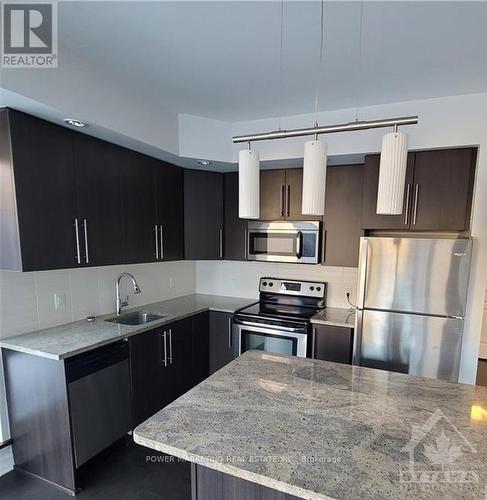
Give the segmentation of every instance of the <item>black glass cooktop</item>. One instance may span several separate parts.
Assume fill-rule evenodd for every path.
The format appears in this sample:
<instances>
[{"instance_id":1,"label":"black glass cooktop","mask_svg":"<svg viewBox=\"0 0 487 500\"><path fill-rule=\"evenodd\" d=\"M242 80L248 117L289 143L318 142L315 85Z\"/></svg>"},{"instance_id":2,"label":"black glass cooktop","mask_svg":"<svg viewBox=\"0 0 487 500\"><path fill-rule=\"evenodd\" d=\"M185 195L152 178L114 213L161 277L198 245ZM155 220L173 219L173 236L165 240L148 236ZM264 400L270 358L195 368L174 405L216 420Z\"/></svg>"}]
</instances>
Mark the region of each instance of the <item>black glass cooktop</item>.
<instances>
[{"instance_id":1,"label":"black glass cooktop","mask_svg":"<svg viewBox=\"0 0 487 500\"><path fill-rule=\"evenodd\" d=\"M238 314L248 315L269 318L281 318L291 320L296 320L307 321L318 312L319 309L312 307L307 307L296 305L286 305L261 302L238 311Z\"/></svg>"}]
</instances>

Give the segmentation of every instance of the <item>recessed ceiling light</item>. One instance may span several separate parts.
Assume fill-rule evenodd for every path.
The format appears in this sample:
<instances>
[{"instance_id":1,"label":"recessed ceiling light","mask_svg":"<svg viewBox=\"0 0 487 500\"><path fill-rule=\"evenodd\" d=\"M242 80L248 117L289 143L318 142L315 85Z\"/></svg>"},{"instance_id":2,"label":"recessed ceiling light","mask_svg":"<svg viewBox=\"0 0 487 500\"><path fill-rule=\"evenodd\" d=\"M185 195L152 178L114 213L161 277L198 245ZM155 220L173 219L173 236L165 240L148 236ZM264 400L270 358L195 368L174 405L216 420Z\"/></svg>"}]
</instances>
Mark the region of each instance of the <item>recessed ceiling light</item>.
<instances>
[{"instance_id":1,"label":"recessed ceiling light","mask_svg":"<svg viewBox=\"0 0 487 500\"><path fill-rule=\"evenodd\" d=\"M80 128L87 127L89 125L79 120L70 118L65 118L67 119L63 119L64 122L74 127Z\"/></svg>"},{"instance_id":2,"label":"recessed ceiling light","mask_svg":"<svg viewBox=\"0 0 487 500\"><path fill-rule=\"evenodd\" d=\"M198 164L199 164L206 167L212 164L211 163L209 160L198 160Z\"/></svg>"}]
</instances>

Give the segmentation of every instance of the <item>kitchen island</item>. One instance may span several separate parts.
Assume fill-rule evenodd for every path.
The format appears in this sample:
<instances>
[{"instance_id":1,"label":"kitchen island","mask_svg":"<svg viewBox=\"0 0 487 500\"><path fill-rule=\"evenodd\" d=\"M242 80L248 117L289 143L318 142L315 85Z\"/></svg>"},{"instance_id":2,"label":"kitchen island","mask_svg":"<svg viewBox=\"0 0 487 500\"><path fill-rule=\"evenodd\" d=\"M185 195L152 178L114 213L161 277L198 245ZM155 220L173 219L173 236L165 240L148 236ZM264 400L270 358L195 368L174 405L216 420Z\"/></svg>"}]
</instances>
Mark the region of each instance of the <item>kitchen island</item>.
<instances>
[{"instance_id":1,"label":"kitchen island","mask_svg":"<svg viewBox=\"0 0 487 500\"><path fill-rule=\"evenodd\" d=\"M229 364L136 428L133 439L141 445L192 462L192 480L193 498L199 500L229 500L259 498L272 500L350 498L484 498L487 476L487 389L348 365L250 351Z\"/></svg>"}]
</instances>

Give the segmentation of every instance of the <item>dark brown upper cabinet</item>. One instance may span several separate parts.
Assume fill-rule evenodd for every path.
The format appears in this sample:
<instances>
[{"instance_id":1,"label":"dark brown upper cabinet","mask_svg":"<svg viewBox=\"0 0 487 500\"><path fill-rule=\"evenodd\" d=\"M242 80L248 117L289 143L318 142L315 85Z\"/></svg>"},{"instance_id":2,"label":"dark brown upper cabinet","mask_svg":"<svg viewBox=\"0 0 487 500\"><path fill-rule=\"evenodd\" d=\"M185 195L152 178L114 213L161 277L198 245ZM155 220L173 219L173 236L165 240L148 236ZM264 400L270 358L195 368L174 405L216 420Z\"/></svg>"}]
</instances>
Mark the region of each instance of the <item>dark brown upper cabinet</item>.
<instances>
[{"instance_id":1,"label":"dark brown upper cabinet","mask_svg":"<svg viewBox=\"0 0 487 500\"><path fill-rule=\"evenodd\" d=\"M79 220L79 229L82 245L81 265L103 266L122 262L123 240L123 232L122 203L120 173L123 168L127 168L129 156L127 150L107 142L83 134L73 133L73 139L76 186L77 212Z\"/></svg>"},{"instance_id":2,"label":"dark brown upper cabinet","mask_svg":"<svg viewBox=\"0 0 487 500\"><path fill-rule=\"evenodd\" d=\"M238 172L228 172L224 174L224 258L227 260L246 260L246 246L247 228L248 220L239 218L239 201L238 176Z\"/></svg>"},{"instance_id":3,"label":"dark brown upper cabinet","mask_svg":"<svg viewBox=\"0 0 487 500\"><path fill-rule=\"evenodd\" d=\"M8 109L0 109L0 197L2 205L2 217L0 217L0 269L31 271L75 267L78 257L74 225L76 217L75 192L75 178L73 162L72 135L69 130L19 112Z\"/></svg>"},{"instance_id":4,"label":"dark brown upper cabinet","mask_svg":"<svg viewBox=\"0 0 487 500\"><path fill-rule=\"evenodd\" d=\"M408 156L403 207L402 215L380 215L376 214L378 187L380 155L372 155L366 156L365 160L363 182L362 213L362 229L407 230L410 225L410 215L412 188L414 169L415 153L409 153Z\"/></svg>"},{"instance_id":5,"label":"dark brown upper cabinet","mask_svg":"<svg viewBox=\"0 0 487 500\"><path fill-rule=\"evenodd\" d=\"M155 177L155 169L158 165L158 160L135 152L130 152L130 161L124 165L121 171L124 225L123 263L141 263L158 261L159 236L156 230L157 224Z\"/></svg>"},{"instance_id":6,"label":"dark brown upper cabinet","mask_svg":"<svg viewBox=\"0 0 487 500\"><path fill-rule=\"evenodd\" d=\"M409 154L406 178L403 213L397 216L377 215L376 210L380 155L367 156L365 164L362 214L362 228L367 229L379 229L429 231L461 231L469 229L475 170L476 150L471 148L424 151Z\"/></svg>"},{"instance_id":7,"label":"dark brown upper cabinet","mask_svg":"<svg viewBox=\"0 0 487 500\"><path fill-rule=\"evenodd\" d=\"M156 188L157 218L159 245L159 260L167 261L184 259L184 173L182 168L165 162L159 161L155 168Z\"/></svg>"},{"instance_id":8,"label":"dark brown upper cabinet","mask_svg":"<svg viewBox=\"0 0 487 500\"><path fill-rule=\"evenodd\" d=\"M358 263L360 237L364 235L361 226L362 192L364 168L362 164L352 165L329 166L327 171L324 224L323 223L324 253L323 264L330 266L357 267Z\"/></svg>"},{"instance_id":9,"label":"dark brown upper cabinet","mask_svg":"<svg viewBox=\"0 0 487 500\"><path fill-rule=\"evenodd\" d=\"M185 258L189 260L215 260L223 258L224 235L223 230L223 174L214 172L184 169L184 226Z\"/></svg>"},{"instance_id":10,"label":"dark brown upper cabinet","mask_svg":"<svg viewBox=\"0 0 487 500\"><path fill-rule=\"evenodd\" d=\"M414 186L412 190L411 217L411 229L418 230L446 230L461 231L470 229L470 217L472 201L476 158L476 150L471 148L464 148L460 149L441 150L418 152L416 156L414 174Z\"/></svg>"},{"instance_id":11,"label":"dark brown upper cabinet","mask_svg":"<svg viewBox=\"0 0 487 500\"><path fill-rule=\"evenodd\" d=\"M260 219L272 221L285 220L322 220L321 216L304 215L301 213L302 205L303 168L295 168L293 169L288 169L266 170L261 172L260 183Z\"/></svg>"}]
</instances>

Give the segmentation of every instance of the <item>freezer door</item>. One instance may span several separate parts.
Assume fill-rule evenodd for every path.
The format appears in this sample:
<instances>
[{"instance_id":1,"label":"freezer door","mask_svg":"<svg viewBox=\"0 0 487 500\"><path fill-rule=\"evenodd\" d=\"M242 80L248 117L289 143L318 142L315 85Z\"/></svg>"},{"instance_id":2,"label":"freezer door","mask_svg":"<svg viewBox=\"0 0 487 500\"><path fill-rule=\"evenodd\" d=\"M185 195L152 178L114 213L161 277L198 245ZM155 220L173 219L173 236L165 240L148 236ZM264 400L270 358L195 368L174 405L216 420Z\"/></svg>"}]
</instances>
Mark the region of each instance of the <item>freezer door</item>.
<instances>
[{"instance_id":1,"label":"freezer door","mask_svg":"<svg viewBox=\"0 0 487 500\"><path fill-rule=\"evenodd\" d=\"M457 381L458 377L463 327L463 320L387 312L363 310L359 311L357 323L357 342L354 363L364 366L398 372L453 381Z\"/></svg>"},{"instance_id":2,"label":"freezer door","mask_svg":"<svg viewBox=\"0 0 487 500\"><path fill-rule=\"evenodd\" d=\"M387 238L361 238L360 285L359 307L366 309L374 309L416 313L421 314L464 317L471 255L472 241L467 239Z\"/></svg>"}]
</instances>

